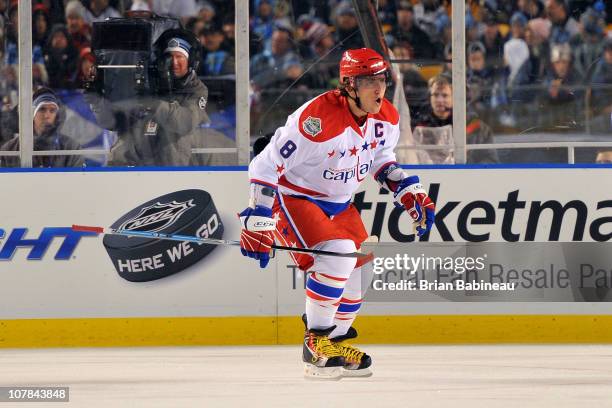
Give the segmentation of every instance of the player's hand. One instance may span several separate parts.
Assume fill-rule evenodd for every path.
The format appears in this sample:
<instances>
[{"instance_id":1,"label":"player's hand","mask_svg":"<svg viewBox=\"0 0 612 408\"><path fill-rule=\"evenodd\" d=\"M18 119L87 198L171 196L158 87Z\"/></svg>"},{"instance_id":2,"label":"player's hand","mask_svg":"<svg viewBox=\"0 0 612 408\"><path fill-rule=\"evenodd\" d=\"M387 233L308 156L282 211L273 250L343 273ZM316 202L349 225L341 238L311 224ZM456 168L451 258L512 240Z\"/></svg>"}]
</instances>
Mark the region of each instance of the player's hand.
<instances>
[{"instance_id":1,"label":"player's hand","mask_svg":"<svg viewBox=\"0 0 612 408\"><path fill-rule=\"evenodd\" d=\"M435 220L435 205L426 192L416 175L403 179L394 194L396 205L404 207L416 225L416 232L419 237L430 231Z\"/></svg>"},{"instance_id":2,"label":"player's hand","mask_svg":"<svg viewBox=\"0 0 612 408\"><path fill-rule=\"evenodd\" d=\"M261 268L266 268L270 258L271 246L274 242L274 231L276 228L276 220L272 218L272 210L263 206L257 206L254 208L249 207L238 215L240 219L242 227L240 241L241 251L244 256L250 257L259 260Z\"/></svg>"}]
</instances>

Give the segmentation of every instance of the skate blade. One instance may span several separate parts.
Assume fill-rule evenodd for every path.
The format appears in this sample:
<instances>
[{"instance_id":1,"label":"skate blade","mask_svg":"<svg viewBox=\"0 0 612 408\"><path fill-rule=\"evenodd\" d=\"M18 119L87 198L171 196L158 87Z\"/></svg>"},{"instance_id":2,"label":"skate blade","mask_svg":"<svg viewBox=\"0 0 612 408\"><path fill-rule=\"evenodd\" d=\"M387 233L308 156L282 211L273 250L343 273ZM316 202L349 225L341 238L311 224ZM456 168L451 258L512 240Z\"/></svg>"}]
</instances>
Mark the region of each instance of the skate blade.
<instances>
[{"instance_id":1,"label":"skate blade","mask_svg":"<svg viewBox=\"0 0 612 408\"><path fill-rule=\"evenodd\" d=\"M342 373L343 377L370 377L374 374L373 373L369 368L359 369L347 369L343 368Z\"/></svg>"},{"instance_id":2,"label":"skate blade","mask_svg":"<svg viewBox=\"0 0 612 408\"><path fill-rule=\"evenodd\" d=\"M334 380L336 381L341 379L343 375L342 367L318 367L311 364L305 364L304 369L304 377L309 380Z\"/></svg>"}]
</instances>

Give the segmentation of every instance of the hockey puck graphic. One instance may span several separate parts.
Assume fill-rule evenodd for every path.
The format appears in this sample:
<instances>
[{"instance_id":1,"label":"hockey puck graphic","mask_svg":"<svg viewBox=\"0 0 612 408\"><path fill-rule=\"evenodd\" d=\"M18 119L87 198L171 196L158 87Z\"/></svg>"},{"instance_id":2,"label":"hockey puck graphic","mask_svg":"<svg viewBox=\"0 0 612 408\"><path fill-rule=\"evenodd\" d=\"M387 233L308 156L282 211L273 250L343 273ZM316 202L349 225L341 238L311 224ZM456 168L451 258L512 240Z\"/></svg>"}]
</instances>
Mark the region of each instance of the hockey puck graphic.
<instances>
[{"instance_id":1,"label":"hockey puck graphic","mask_svg":"<svg viewBox=\"0 0 612 408\"><path fill-rule=\"evenodd\" d=\"M186 235L220 239L223 234L223 225L210 194L204 190L190 189L171 193L151 200L133 209L112 224L112 228L130 231L144 231ZM115 235L106 235L103 240L103 244L116 270L121 277L131 282L144 282L159 279L179 272L199 261L209 254L217 246L214 245Z\"/></svg>"}]
</instances>

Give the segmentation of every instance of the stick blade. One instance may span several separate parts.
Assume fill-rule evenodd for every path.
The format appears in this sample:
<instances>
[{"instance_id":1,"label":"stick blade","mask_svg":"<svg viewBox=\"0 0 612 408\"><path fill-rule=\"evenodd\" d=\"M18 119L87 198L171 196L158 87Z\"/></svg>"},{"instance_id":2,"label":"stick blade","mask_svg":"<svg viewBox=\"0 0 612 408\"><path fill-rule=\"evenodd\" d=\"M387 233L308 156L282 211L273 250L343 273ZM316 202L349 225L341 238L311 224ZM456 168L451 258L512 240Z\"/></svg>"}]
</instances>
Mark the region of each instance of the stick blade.
<instances>
[{"instance_id":1,"label":"stick blade","mask_svg":"<svg viewBox=\"0 0 612 408\"><path fill-rule=\"evenodd\" d=\"M102 233L102 235L105 231L103 227L92 226L78 225L72 225L72 230L76 231L85 232L89 232Z\"/></svg>"}]
</instances>

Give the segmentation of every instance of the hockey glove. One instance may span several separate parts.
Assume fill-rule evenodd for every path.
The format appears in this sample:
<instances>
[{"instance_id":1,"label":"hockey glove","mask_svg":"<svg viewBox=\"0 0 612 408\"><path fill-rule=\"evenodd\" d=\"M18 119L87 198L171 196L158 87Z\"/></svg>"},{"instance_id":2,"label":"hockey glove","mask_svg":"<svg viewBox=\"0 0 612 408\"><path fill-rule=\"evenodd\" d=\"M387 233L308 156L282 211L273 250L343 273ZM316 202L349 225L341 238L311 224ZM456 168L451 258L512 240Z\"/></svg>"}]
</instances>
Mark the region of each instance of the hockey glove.
<instances>
[{"instance_id":1,"label":"hockey glove","mask_svg":"<svg viewBox=\"0 0 612 408\"><path fill-rule=\"evenodd\" d=\"M396 206L404 207L416 225L416 232L419 237L430 231L433 225L435 218L435 205L429 197L421 184L417 176L412 176L404 178L398 186L394 194Z\"/></svg>"},{"instance_id":2,"label":"hockey glove","mask_svg":"<svg viewBox=\"0 0 612 408\"><path fill-rule=\"evenodd\" d=\"M250 257L259 260L261 268L265 268L269 262L270 256L271 246L274 242L274 231L276 228L276 220L272 218L272 210L263 206L256 206L255 208L249 207L239 214L242 227L240 241L241 251L244 256Z\"/></svg>"}]
</instances>

